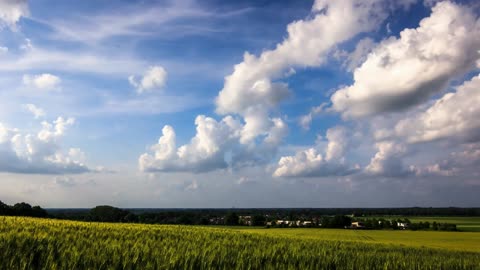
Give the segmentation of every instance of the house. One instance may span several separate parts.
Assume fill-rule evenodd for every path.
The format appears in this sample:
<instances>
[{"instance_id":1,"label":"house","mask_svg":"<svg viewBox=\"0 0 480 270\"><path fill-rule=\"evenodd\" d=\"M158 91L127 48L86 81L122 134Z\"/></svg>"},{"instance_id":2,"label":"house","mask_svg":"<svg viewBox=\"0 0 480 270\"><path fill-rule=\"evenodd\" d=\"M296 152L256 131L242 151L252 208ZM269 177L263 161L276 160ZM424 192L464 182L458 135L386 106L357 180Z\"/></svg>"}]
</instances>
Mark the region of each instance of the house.
<instances>
[{"instance_id":1,"label":"house","mask_svg":"<svg viewBox=\"0 0 480 270\"><path fill-rule=\"evenodd\" d=\"M242 225L246 225L251 226L252 224L252 216L239 216L239 223Z\"/></svg>"},{"instance_id":2,"label":"house","mask_svg":"<svg viewBox=\"0 0 480 270\"><path fill-rule=\"evenodd\" d=\"M362 222L353 222L352 221L351 226L350 228L357 229L364 229L365 227L364 223Z\"/></svg>"},{"instance_id":3,"label":"house","mask_svg":"<svg viewBox=\"0 0 480 270\"><path fill-rule=\"evenodd\" d=\"M311 221L303 221L303 224L302 222L301 226L308 227L312 227L313 226L313 222Z\"/></svg>"},{"instance_id":4,"label":"house","mask_svg":"<svg viewBox=\"0 0 480 270\"><path fill-rule=\"evenodd\" d=\"M400 229L407 229L409 227L409 223L401 222L397 222L397 227Z\"/></svg>"},{"instance_id":5,"label":"house","mask_svg":"<svg viewBox=\"0 0 480 270\"><path fill-rule=\"evenodd\" d=\"M223 225L225 224L224 219L224 217L213 217L215 218L210 218L209 220L209 224L214 225Z\"/></svg>"},{"instance_id":6,"label":"house","mask_svg":"<svg viewBox=\"0 0 480 270\"><path fill-rule=\"evenodd\" d=\"M276 223L276 225L285 225L283 224L287 225L288 223L288 221L282 220L277 220Z\"/></svg>"}]
</instances>

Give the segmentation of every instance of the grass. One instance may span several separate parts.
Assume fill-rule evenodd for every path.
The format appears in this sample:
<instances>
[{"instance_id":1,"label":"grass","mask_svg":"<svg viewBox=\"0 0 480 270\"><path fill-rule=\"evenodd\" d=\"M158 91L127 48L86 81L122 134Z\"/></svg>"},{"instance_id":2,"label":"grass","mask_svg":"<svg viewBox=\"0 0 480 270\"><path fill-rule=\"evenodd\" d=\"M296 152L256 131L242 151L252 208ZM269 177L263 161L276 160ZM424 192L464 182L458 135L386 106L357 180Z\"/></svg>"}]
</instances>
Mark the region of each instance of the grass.
<instances>
[{"instance_id":1,"label":"grass","mask_svg":"<svg viewBox=\"0 0 480 270\"><path fill-rule=\"evenodd\" d=\"M425 222L427 221L431 223L435 221L435 222L440 223L450 223L455 224L457 225L457 229L461 231L480 232L480 217L417 217L411 216L413 217L406 217L409 218L411 222Z\"/></svg>"},{"instance_id":2,"label":"grass","mask_svg":"<svg viewBox=\"0 0 480 270\"><path fill-rule=\"evenodd\" d=\"M446 233L452 237L445 236L440 232L349 231L345 230L299 229L252 229L242 230L187 226L95 223L12 217L0 217L0 269L253 269L480 269L480 252L473 245L476 238L470 241L459 233ZM428 242L431 238L434 244L421 246ZM394 243L387 241L389 232ZM440 243L444 244L439 248L435 248ZM461 243L468 248L460 248ZM417 240L421 245L414 244Z\"/></svg>"},{"instance_id":3,"label":"grass","mask_svg":"<svg viewBox=\"0 0 480 270\"><path fill-rule=\"evenodd\" d=\"M374 216L370 217L364 217L367 218L378 218L376 219L382 218L390 220L395 219L401 219L408 218L412 222L416 223L421 222L427 222L427 221L431 223L435 222L440 223L447 223L456 224L459 231L470 232L480 232L480 217L452 217L430 216Z\"/></svg>"},{"instance_id":4,"label":"grass","mask_svg":"<svg viewBox=\"0 0 480 270\"><path fill-rule=\"evenodd\" d=\"M442 249L456 251L465 251L480 252L480 233L470 232L452 232L430 231L370 230L323 229L313 228L271 228L269 229L259 228L253 229L240 229L241 231L255 234L268 235L278 235L300 239L328 240L369 243L373 243L398 246L413 247L437 248ZM234 227L230 229L236 230Z\"/></svg>"}]
</instances>

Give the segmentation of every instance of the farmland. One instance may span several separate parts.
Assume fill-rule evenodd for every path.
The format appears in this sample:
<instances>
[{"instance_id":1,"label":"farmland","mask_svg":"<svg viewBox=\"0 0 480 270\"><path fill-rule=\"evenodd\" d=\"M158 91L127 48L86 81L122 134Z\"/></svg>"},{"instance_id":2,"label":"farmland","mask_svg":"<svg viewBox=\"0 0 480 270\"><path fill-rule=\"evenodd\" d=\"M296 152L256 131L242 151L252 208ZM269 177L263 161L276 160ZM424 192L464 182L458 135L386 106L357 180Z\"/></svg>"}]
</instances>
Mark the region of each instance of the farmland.
<instances>
[{"instance_id":1,"label":"farmland","mask_svg":"<svg viewBox=\"0 0 480 270\"><path fill-rule=\"evenodd\" d=\"M161 269L339 269L480 269L480 254L476 245L480 240L475 233L429 232L358 231L315 229L247 229L200 227L190 226L96 223L13 217L0 217L0 253L2 257L0 269ZM393 240L387 241L389 233Z\"/></svg>"},{"instance_id":2,"label":"farmland","mask_svg":"<svg viewBox=\"0 0 480 270\"><path fill-rule=\"evenodd\" d=\"M334 229L312 229L308 228L294 229L276 229L278 228L266 229L261 228L253 229L240 229L232 228L232 230L241 230L245 232L266 235L279 235L287 237L332 241L372 243L383 244L394 246L436 248L448 250L479 252L480 248L480 233L470 232L446 232L424 231L380 230L356 230Z\"/></svg>"},{"instance_id":3,"label":"farmland","mask_svg":"<svg viewBox=\"0 0 480 270\"><path fill-rule=\"evenodd\" d=\"M436 222L456 224L457 225L457 229L461 231L472 232L480 232L480 217L406 217L409 219L413 222Z\"/></svg>"}]
</instances>

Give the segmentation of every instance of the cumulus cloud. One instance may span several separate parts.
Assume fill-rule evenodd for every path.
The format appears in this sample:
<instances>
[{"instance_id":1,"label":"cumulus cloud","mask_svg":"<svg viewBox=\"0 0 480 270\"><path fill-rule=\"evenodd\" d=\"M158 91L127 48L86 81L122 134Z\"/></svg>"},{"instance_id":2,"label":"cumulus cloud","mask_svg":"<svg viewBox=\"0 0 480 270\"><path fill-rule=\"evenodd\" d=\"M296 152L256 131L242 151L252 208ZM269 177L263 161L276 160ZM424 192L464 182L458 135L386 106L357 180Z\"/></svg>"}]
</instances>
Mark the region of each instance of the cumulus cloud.
<instances>
[{"instance_id":1,"label":"cumulus cloud","mask_svg":"<svg viewBox=\"0 0 480 270\"><path fill-rule=\"evenodd\" d=\"M60 87L61 79L58 77L54 75L46 73L42 74L36 75L24 75L23 78L23 83L28 86L43 90L56 90L60 89Z\"/></svg>"},{"instance_id":2,"label":"cumulus cloud","mask_svg":"<svg viewBox=\"0 0 480 270\"><path fill-rule=\"evenodd\" d=\"M357 34L375 28L386 16L382 4L377 1L338 0L340 1L316 1L312 9L312 18L296 21L287 26L288 36L284 41L278 44L275 49L265 51L258 57L245 52L243 61L234 67L234 72L225 78L224 86L216 98L217 112L221 114L239 114L244 116L246 124L242 136L242 141L246 142L265 132L273 124L268 118L268 111L276 106L289 95L290 91L287 84L279 81L294 67L309 67L318 66L325 62L326 55L334 46L351 38Z\"/></svg>"},{"instance_id":3,"label":"cumulus cloud","mask_svg":"<svg viewBox=\"0 0 480 270\"><path fill-rule=\"evenodd\" d=\"M325 151L325 157L315 148L310 148L306 150L299 151L293 156L285 156L280 158L278 165L273 174L274 177L314 177L346 175L356 172L359 167L351 167L346 164L344 156L349 140L344 127L337 126L328 130L326 135L328 142Z\"/></svg>"},{"instance_id":4,"label":"cumulus cloud","mask_svg":"<svg viewBox=\"0 0 480 270\"><path fill-rule=\"evenodd\" d=\"M326 150L326 155L325 159L328 161L336 160L340 160L343 156L348 145L348 139L346 134L347 130L343 127L338 126L333 128L328 129L326 135L328 142Z\"/></svg>"},{"instance_id":5,"label":"cumulus cloud","mask_svg":"<svg viewBox=\"0 0 480 270\"><path fill-rule=\"evenodd\" d=\"M2 0L0 3L0 29L6 26L15 31L17 28L17 24L21 17L29 16L29 11L28 4L27 0Z\"/></svg>"},{"instance_id":6,"label":"cumulus cloud","mask_svg":"<svg viewBox=\"0 0 480 270\"><path fill-rule=\"evenodd\" d=\"M128 80L131 85L136 88L136 89L139 94L150 91L156 89L160 89L164 87L166 83L167 77L167 73L165 69L160 66L152 66L151 65L139 81L134 75L129 76Z\"/></svg>"},{"instance_id":7,"label":"cumulus cloud","mask_svg":"<svg viewBox=\"0 0 480 270\"><path fill-rule=\"evenodd\" d=\"M365 61L367 56L372 50L374 48L375 44L374 40L370 38L364 38L358 42L355 48L352 52L347 54L345 61L343 65L347 68L348 71L352 71Z\"/></svg>"},{"instance_id":8,"label":"cumulus cloud","mask_svg":"<svg viewBox=\"0 0 480 270\"><path fill-rule=\"evenodd\" d=\"M441 2L434 7L430 16L422 20L418 28L414 29L406 29L401 32L399 38L391 37L381 42L368 56L365 62L354 71L354 84L337 91L331 98L335 110L342 113L344 117L360 117L385 112L402 110L425 101L434 94L444 90L451 80L471 70L480 56L478 50L480 46L480 25L479 21L469 8L449 2Z\"/></svg>"},{"instance_id":9,"label":"cumulus cloud","mask_svg":"<svg viewBox=\"0 0 480 270\"><path fill-rule=\"evenodd\" d=\"M243 61L235 66L233 73L225 77L224 86L215 100L217 113L221 115L238 115L242 117L240 121L228 116L219 122L204 116L197 117L197 134L189 144L177 148L175 143L176 137L172 127L166 126L158 143L151 148L152 153L145 153L138 159L141 170L149 172L160 171L206 171L231 166L244 166L261 164L274 157L278 146L287 134L288 127L282 117L272 117L271 113L292 93L287 84L281 80L294 74L295 68L315 67L324 64L331 50L360 33L375 29L388 15L387 9L395 2L374 0L363 1L357 0L324 1L319 0L314 3L312 11L308 18L290 23L287 27L287 37L273 49L265 51L258 56L245 52ZM332 145L324 160L332 164L341 145ZM209 144L201 132L207 122L211 126ZM138 89L142 84L130 76L130 82ZM235 122L234 126L224 123L227 118ZM218 133L222 135L220 140L215 139ZM308 125L310 120L306 120L304 126Z\"/></svg>"},{"instance_id":10,"label":"cumulus cloud","mask_svg":"<svg viewBox=\"0 0 480 270\"><path fill-rule=\"evenodd\" d=\"M158 143L150 147L153 154L145 153L139 157L139 166L142 171L149 172L205 172L232 167L238 168L240 167L264 164L270 161L275 154L277 146L280 144L287 131L285 123L280 118L272 118L273 125L269 130L267 136L257 142L248 144L243 144L241 138L244 127L241 121L230 116L224 117L220 122L212 118L201 115L195 119L196 129L196 135L191 139L190 143L177 147L175 130L169 125L163 126L162 135L159 139Z\"/></svg>"},{"instance_id":11,"label":"cumulus cloud","mask_svg":"<svg viewBox=\"0 0 480 270\"><path fill-rule=\"evenodd\" d=\"M406 138L408 142L413 143L424 142L447 138L456 138L462 141L476 141L480 140L480 121L478 120L480 115L480 74L456 88L455 92L446 94L435 102L431 107L424 111L402 120L396 125L395 132L398 136Z\"/></svg>"},{"instance_id":12,"label":"cumulus cloud","mask_svg":"<svg viewBox=\"0 0 480 270\"><path fill-rule=\"evenodd\" d=\"M477 175L474 168L479 165L478 144L480 137L480 123L477 119L480 114L478 106L480 99L480 74L467 81L455 88L456 91L446 94L425 108L413 111L399 121L386 121L372 125L373 138L377 141L374 147L378 150L364 170L367 174L386 177L405 177L415 175L419 177L438 176L468 176ZM441 159L431 163L424 164L424 161L433 159L431 155L432 150L418 151L419 147L426 147L426 149L439 148L445 149L447 155L440 155ZM405 160L409 160L410 164L405 164Z\"/></svg>"},{"instance_id":13,"label":"cumulus cloud","mask_svg":"<svg viewBox=\"0 0 480 270\"><path fill-rule=\"evenodd\" d=\"M0 123L0 171L15 173L21 173L56 174L82 173L90 171L87 167L78 157L82 155L80 149L71 149L65 153L61 147L60 142L68 127L74 124L75 119L59 117L51 123L44 121L41 129L37 134L24 133L16 129L11 129L6 127Z\"/></svg>"},{"instance_id":14,"label":"cumulus cloud","mask_svg":"<svg viewBox=\"0 0 480 270\"><path fill-rule=\"evenodd\" d=\"M456 150L449 153L448 155L432 164L421 166L412 166L412 170L416 173L417 176L445 176L449 177L454 176L468 176L476 178L480 177L480 173L477 168L480 166L480 143L471 143L469 144L460 145Z\"/></svg>"},{"instance_id":15,"label":"cumulus cloud","mask_svg":"<svg viewBox=\"0 0 480 270\"><path fill-rule=\"evenodd\" d=\"M45 116L46 115L45 111L41 108L38 107L33 104L26 104L22 106L31 113L32 113L35 119L41 118Z\"/></svg>"},{"instance_id":16,"label":"cumulus cloud","mask_svg":"<svg viewBox=\"0 0 480 270\"><path fill-rule=\"evenodd\" d=\"M406 176L412 173L412 171L410 168L406 168L403 163L403 158L407 152L407 147L400 143L392 141L385 141L376 143L377 152L368 165L365 170L368 174L375 175L393 177L399 177Z\"/></svg>"},{"instance_id":17,"label":"cumulus cloud","mask_svg":"<svg viewBox=\"0 0 480 270\"><path fill-rule=\"evenodd\" d=\"M163 134L157 143L150 148L153 154L145 153L139 157L139 165L141 170L146 172L171 171L183 171L204 172L227 167L227 163L225 160L225 154L229 147L239 136L240 125L239 121L230 116L228 116L218 122L212 118L201 115L195 119L197 133L191 140L189 144L184 145L177 148L176 143L176 135L174 129L170 126L165 126L162 131Z\"/></svg>"},{"instance_id":18,"label":"cumulus cloud","mask_svg":"<svg viewBox=\"0 0 480 270\"><path fill-rule=\"evenodd\" d=\"M314 117L315 117L325 112L325 109L328 104L326 103L322 103L321 105L317 106L311 108L309 113L305 115L300 116L299 121L299 125L305 130L309 130L310 128L311 123Z\"/></svg>"}]
</instances>

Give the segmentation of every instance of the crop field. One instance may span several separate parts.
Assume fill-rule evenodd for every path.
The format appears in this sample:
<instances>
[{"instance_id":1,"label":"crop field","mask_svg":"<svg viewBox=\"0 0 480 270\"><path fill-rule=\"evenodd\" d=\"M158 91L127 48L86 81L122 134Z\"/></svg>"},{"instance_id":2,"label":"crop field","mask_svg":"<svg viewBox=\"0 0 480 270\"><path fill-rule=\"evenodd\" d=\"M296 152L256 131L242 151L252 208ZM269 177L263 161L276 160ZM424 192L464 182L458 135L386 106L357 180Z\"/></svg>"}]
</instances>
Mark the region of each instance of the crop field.
<instances>
[{"instance_id":1,"label":"crop field","mask_svg":"<svg viewBox=\"0 0 480 270\"><path fill-rule=\"evenodd\" d=\"M452 232L430 231L374 230L357 230L335 229L299 228L298 229L292 228L283 229L279 228L274 228L266 229L262 228L248 229L250 228L242 229L230 228L233 230L239 230L246 232L257 234L282 236L305 239L324 240L331 241L374 243L395 246L400 246L422 248L435 248L448 250L463 251L480 252L480 233L472 232Z\"/></svg>"},{"instance_id":2,"label":"crop field","mask_svg":"<svg viewBox=\"0 0 480 270\"><path fill-rule=\"evenodd\" d=\"M373 216L364 218L374 218L378 219L383 218L389 220L403 219L408 218L411 222L415 223L424 222L429 222L431 225L433 222L442 223L446 223L455 224L458 230L465 232L480 232L480 217L453 217L431 216Z\"/></svg>"},{"instance_id":3,"label":"crop field","mask_svg":"<svg viewBox=\"0 0 480 270\"><path fill-rule=\"evenodd\" d=\"M462 251L453 244L451 249L394 245L379 241L369 241L369 235L361 236L363 232L328 230L326 234L337 235L333 238L320 236L321 229L313 230L296 230L284 229L285 234L279 229L240 230L187 226L95 223L12 217L0 217L0 269L480 269L480 254L474 245ZM354 241L343 241L342 233L350 234ZM412 235L409 241L414 241L416 236ZM427 236L420 241L428 242Z\"/></svg>"},{"instance_id":4,"label":"crop field","mask_svg":"<svg viewBox=\"0 0 480 270\"><path fill-rule=\"evenodd\" d=\"M443 223L449 223L456 224L458 230L463 231L480 232L480 217L406 217L408 218L413 222L427 222L434 223L432 222Z\"/></svg>"}]
</instances>

